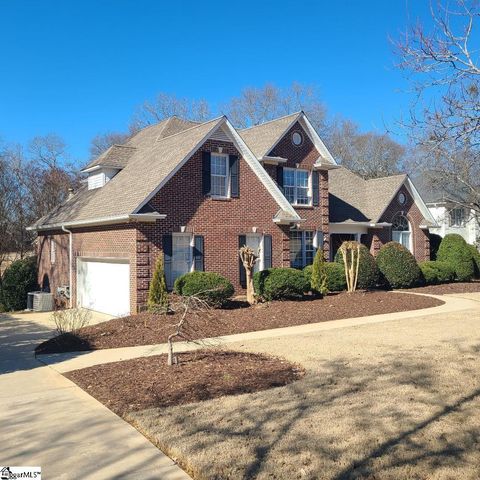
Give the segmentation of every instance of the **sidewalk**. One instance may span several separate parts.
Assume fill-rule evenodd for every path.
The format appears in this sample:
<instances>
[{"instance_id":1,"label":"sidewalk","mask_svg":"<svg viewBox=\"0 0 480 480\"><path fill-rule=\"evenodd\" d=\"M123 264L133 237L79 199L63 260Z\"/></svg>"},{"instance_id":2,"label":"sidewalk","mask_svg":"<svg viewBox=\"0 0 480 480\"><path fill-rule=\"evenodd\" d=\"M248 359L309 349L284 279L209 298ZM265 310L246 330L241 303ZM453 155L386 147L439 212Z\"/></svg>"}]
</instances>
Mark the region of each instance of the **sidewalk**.
<instances>
[{"instance_id":1,"label":"sidewalk","mask_svg":"<svg viewBox=\"0 0 480 480\"><path fill-rule=\"evenodd\" d=\"M22 314L11 316L0 314L0 419L2 442L0 454L0 464L15 466L41 466L45 479L68 479L77 478L97 480L108 479L138 479L186 480L191 478L136 430L59 373L34 359L33 350L35 344L51 336L51 328L41 315L35 321L35 314Z\"/></svg>"},{"instance_id":2,"label":"sidewalk","mask_svg":"<svg viewBox=\"0 0 480 480\"><path fill-rule=\"evenodd\" d=\"M471 308L475 305L475 298L480 299L480 294L473 294L468 298L453 296L442 296L428 295L442 300L446 303L441 306L418 310L345 319L295 326L237 334L205 340L209 344L223 344L291 335L300 335L361 325L379 323L403 319L416 318L420 316L446 314ZM85 352L74 352L57 354L39 355L38 360L50 366L58 372L62 373L95 365L167 353L167 344L149 345L100 350ZM176 342L175 347L177 352L194 350L200 348L198 344L182 342Z\"/></svg>"}]
</instances>

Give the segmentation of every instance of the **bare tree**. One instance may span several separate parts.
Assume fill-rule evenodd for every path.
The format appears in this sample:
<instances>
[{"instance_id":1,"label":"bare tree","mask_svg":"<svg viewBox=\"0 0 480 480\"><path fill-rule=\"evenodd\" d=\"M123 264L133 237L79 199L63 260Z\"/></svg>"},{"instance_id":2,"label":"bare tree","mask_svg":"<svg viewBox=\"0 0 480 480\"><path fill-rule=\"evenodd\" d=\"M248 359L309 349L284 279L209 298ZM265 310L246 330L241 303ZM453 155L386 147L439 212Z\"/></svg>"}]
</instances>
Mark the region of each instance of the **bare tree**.
<instances>
[{"instance_id":1,"label":"bare tree","mask_svg":"<svg viewBox=\"0 0 480 480\"><path fill-rule=\"evenodd\" d=\"M349 120L336 118L328 127L325 140L334 158L344 166L366 179L383 177L400 173L404 168L405 148L385 133L381 134L373 132L361 133L357 124Z\"/></svg>"},{"instance_id":2,"label":"bare tree","mask_svg":"<svg viewBox=\"0 0 480 480\"><path fill-rule=\"evenodd\" d=\"M480 214L480 67L478 63L478 48L473 33L479 22L480 4L474 0L457 0L448 2L439 0L431 5L431 28L420 22L413 26L394 43L398 60L398 67L406 72L415 94L410 110L409 118L400 120L401 125L407 128L412 141L417 147L416 166L431 185L444 191L452 202L472 209L478 219Z\"/></svg>"},{"instance_id":3,"label":"bare tree","mask_svg":"<svg viewBox=\"0 0 480 480\"><path fill-rule=\"evenodd\" d=\"M303 109L317 130L322 131L325 125L326 108L320 98L317 87L315 87L294 82L290 87L282 89L272 84L267 84L260 88L254 87L245 88L238 97L234 97L227 103L221 107L221 111L228 116L234 125L240 128L250 127Z\"/></svg>"},{"instance_id":4,"label":"bare tree","mask_svg":"<svg viewBox=\"0 0 480 480\"><path fill-rule=\"evenodd\" d=\"M175 95L161 92L157 95L155 99L144 102L136 111L129 129L134 132L149 125L157 123L172 116L177 116L181 118L196 121L207 121L211 116L210 107L207 101L203 99L195 100L184 98L180 98Z\"/></svg>"},{"instance_id":5,"label":"bare tree","mask_svg":"<svg viewBox=\"0 0 480 480\"><path fill-rule=\"evenodd\" d=\"M108 133L98 134L91 140L90 145L90 155L91 159L97 158L100 155L113 145L117 144L121 145L125 143L131 137L131 133L107 132Z\"/></svg>"},{"instance_id":6,"label":"bare tree","mask_svg":"<svg viewBox=\"0 0 480 480\"><path fill-rule=\"evenodd\" d=\"M209 291L204 291L196 295L186 296L179 296L177 300L171 303L170 308L172 312L179 314L178 322L174 324L174 332L167 338L168 348L167 364L170 366L178 364L178 357L174 353L174 340L179 337L185 341L195 343L204 346L212 346L216 342L198 338L206 335L198 335L203 332L202 326L205 321L211 320L212 316L211 312L212 308L209 302L201 298L201 294Z\"/></svg>"}]
</instances>

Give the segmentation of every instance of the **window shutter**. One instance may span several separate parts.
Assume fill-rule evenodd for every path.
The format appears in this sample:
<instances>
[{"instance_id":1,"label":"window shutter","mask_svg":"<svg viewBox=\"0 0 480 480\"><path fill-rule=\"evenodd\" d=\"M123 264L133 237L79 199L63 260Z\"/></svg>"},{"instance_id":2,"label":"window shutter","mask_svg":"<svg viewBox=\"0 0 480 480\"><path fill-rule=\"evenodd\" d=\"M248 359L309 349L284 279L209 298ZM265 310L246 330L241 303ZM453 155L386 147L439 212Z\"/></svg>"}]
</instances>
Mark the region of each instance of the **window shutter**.
<instances>
[{"instance_id":1,"label":"window shutter","mask_svg":"<svg viewBox=\"0 0 480 480\"><path fill-rule=\"evenodd\" d=\"M205 195L210 195L211 189L211 156L210 152L204 151L202 153L202 193Z\"/></svg>"},{"instance_id":2,"label":"window shutter","mask_svg":"<svg viewBox=\"0 0 480 480\"><path fill-rule=\"evenodd\" d=\"M279 165L278 164L276 169L277 177L277 184L282 191L283 192L284 181L283 176L283 166Z\"/></svg>"},{"instance_id":3,"label":"window shutter","mask_svg":"<svg viewBox=\"0 0 480 480\"><path fill-rule=\"evenodd\" d=\"M168 288L172 288L173 286L171 281L172 259L172 235L171 234L167 235L163 235L162 241L164 260L164 271L167 284Z\"/></svg>"},{"instance_id":4,"label":"window shutter","mask_svg":"<svg viewBox=\"0 0 480 480\"><path fill-rule=\"evenodd\" d=\"M264 235L263 243L264 253L263 251L264 268L267 269L272 268L272 239L271 235Z\"/></svg>"},{"instance_id":5,"label":"window shutter","mask_svg":"<svg viewBox=\"0 0 480 480\"><path fill-rule=\"evenodd\" d=\"M319 172L314 170L312 173L312 188L313 206L319 206L320 201L319 188Z\"/></svg>"},{"instance_id":6,"label":"window shutter","mask_svg":"<svg viewBox=\"0 0 480 480\"><path fill-rule=\"evenodd\" d=\"M246 288L246 272L240 257L239 258L239 278L240 284L242 288ZM246 245L246 235L240 235L239 238L239 248L240 248Z\"/></svg>"},{"instance_id":7,"label":"window shutter","mask_svg":"<svg viewBox=\"0 0 480 480\"><path fill-rule=\"evenodd\" d=\"M197 234L194 238L194 249L193 253L194 261L194 271L204 271L204 237Z\"/></svg>"},{"instance_id":8,"label":"window shutter","mask_svg":"<svg viewBox=\"0 0 480 480\"><path fill-rule=\"evenodd\" d=\"M234 198L239 197L239 160L238 156L234 155L229 155L230 173L230 196Z\"/></svg>"}]
</instances>

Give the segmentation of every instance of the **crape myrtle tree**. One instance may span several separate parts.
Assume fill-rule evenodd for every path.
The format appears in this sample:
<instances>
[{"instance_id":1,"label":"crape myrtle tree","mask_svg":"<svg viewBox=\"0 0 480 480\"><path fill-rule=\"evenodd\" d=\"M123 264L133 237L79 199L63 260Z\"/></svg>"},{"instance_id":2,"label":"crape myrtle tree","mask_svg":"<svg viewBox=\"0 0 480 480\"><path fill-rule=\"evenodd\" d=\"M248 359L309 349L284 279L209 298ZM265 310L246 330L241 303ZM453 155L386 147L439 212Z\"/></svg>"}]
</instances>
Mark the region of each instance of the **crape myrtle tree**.
<instances>
[{"instance_id":1,"label":"crape myrtle tree","mask_svg":"<svg viewBox=\"0 0 480 480\"><path fill-rule=\"evenodd\" d=\"M419 22L412 26L394 42L398 68L406 73L414 95L408 118L399 122L406 129L416 148L416 166L430 185L445 192L445 197L456 204L472 210L477 222L480 214L480 71L478 52L478 29L480 25L480 3L473 0L438 0L431 3L429 22Z\"/></svg>"}]
</instances>

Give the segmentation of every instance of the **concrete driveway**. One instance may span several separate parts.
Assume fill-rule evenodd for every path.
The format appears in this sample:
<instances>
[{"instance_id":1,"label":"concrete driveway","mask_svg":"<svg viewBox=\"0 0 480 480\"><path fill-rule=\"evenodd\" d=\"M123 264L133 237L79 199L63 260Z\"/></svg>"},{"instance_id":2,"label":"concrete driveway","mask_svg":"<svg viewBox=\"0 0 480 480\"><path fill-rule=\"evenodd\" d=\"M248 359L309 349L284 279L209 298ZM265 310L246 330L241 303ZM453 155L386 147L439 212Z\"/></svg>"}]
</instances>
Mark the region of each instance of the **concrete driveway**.
<instances>
[{"instance_id":1,"label":"concrete driveway","mask_svg":"<svg viewBox=\"0 0 480 480\"><path fill-rule=\"evenodd\" d=\"M0 451L0 464L14 466L41 466L45 479L70 479L74 478L95 479L154 479L177 480L191 478L132 427L57 372L34 359L33 349L40 342L50 337L54 327L47 314L0 314L0 420L2 444ZM108 316L95 315L91 322L106 320Z\"/></svg>"}]
</instances>

